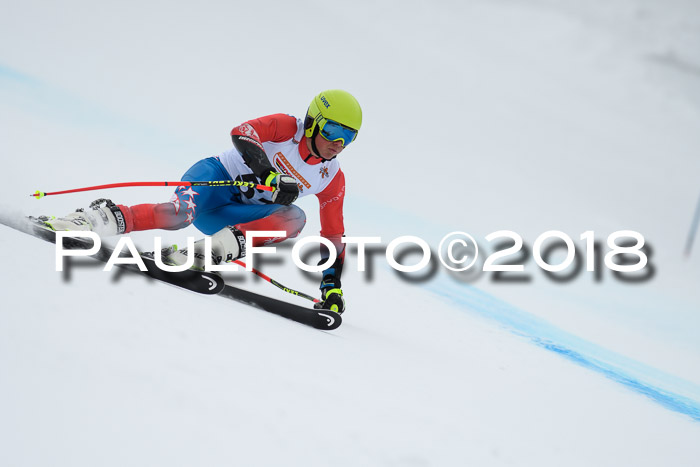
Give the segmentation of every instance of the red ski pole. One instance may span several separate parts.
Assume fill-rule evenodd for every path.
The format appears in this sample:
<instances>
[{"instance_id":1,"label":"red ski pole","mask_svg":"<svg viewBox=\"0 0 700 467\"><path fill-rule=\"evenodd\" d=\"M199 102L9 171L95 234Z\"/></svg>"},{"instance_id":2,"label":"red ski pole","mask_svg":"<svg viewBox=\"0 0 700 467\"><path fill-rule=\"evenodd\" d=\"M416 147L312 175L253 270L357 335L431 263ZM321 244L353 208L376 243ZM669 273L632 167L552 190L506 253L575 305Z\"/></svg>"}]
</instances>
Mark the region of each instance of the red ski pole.
<instances>
[{"instance_id":1,"label":"red ski pole","mask_svg":"<svg viewBox=\"0 0 700 467\"><path fill-rule=\"evenodd\" d=\"M265 191L275 191L274 187L249 182L229 180L220 180L218 181L182 181L170 182L166 181L162 182L129 182L108 184L86 187L54 192L45 192L37 191L29 196L39 199L45 196L97 190L113 188L141 186L208 186L213 187L222 186L228 186L247 187Z\"/></svg>"}]
</instances>

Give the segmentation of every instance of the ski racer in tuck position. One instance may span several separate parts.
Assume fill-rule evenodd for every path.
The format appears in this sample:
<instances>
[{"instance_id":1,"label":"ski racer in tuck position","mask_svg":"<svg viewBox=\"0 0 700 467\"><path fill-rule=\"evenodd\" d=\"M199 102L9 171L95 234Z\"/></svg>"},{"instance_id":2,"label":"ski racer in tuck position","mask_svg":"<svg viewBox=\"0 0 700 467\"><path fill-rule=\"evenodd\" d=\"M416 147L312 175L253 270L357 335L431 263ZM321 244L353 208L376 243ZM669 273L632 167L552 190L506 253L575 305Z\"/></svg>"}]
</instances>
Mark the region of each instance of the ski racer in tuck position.
<instances>
[{"instance_id":1,"label":"ski racer in tuck position","mask_svg":"<svg viewBox=\"0 0 700 467\"><path fill-rule=\"evenodd\" d=\"M213 265L245 257L245 235L247 231L279 230L287 232L287 237L256 238L254 246L274 243L298 236L307 221L304 211L292 203L300 196L317 195L320 205L321 235L330 240L336 249L337 260L323 272L320 286L322 308L342 313L345 307L340 278L344 261L345 247L341 240L344 233L343 204L345 193L345 177L336 158L356 137L362 121L361 107L353 95L341 90L327 90L314 97L309 107L304 121L286 114L275 114L247 121L231 130L233 148L218 155L197 161L182 177L183 181L234 180L259 183L276 189L272 192L243 187L179 187L169 202L128 206L115 204L108 200L97 200L86 210L79 210L64 217L47 219L44 223L53 230L89 230L105 236L155 229L178 230L192 224L203 233L211 236ZM170 265L183 265L187 259L187 251L170 248L163 251L163 262ZM204 238L195 242L195 268L203 268ZM327 260L329 252L322 245L322 261Z\"/></svg>"}]
</instances>

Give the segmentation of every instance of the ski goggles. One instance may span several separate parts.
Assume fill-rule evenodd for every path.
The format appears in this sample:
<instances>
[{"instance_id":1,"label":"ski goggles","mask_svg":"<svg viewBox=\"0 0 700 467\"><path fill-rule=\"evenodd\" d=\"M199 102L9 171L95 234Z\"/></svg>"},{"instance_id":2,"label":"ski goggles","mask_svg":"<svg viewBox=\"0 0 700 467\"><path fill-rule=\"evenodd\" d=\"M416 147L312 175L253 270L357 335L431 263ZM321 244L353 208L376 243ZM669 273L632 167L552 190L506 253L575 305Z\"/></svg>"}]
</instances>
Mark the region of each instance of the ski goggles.
<instances>
[{"instance_id":1,"label":"ski goggles","mask_svg":"<svg viewBox=\"0 0 700 467\"><path fill-rule=\"evenodd\" d=\"M320 133L327 141L333 142L341 139L344 147L351 143L356 138L358 131L345 126L332 120L324 119L319 123Z\"/></svg>"}]
</instances>

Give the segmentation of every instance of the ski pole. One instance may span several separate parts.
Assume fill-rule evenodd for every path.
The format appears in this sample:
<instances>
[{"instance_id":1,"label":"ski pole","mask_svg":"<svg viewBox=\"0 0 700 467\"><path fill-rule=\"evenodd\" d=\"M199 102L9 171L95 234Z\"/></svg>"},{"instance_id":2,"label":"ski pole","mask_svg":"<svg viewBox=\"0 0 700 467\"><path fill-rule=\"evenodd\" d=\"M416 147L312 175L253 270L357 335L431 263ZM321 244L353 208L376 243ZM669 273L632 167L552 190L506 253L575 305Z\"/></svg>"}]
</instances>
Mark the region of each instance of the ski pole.
<instances>
[{"instance_id":1,"label":"ski pole","mask_svg":"<svg viewBox=\"0 0 700 467\"><path fill-rule=\"evenodd\" d=\"M314 303L320 303L321 300L287 287L254 268L250 268L252 272L276 287L288 293L304 298L313 302ZM245 263L239 260L234 260L233 263L240 265L238 266L246 267Z\"/></svg>"},{"instance_id":2,"label":"ski pole","mask_svg":"<svg viewBox=\"0 0 700 467\"><path fill-rule=\"evenodd\" d=\"M217 181L182 181L170 182L166 181L162 182L132 182L116 183L86 187L67 190L54 192L42 192L38 190L30 196L40 199L45 196L97 190L113 188L141 186L203 186L216 187L227 186L246 187L266 191L275 191L274 187L243 181L223 180Z\"/></svg>"}]
</instances>

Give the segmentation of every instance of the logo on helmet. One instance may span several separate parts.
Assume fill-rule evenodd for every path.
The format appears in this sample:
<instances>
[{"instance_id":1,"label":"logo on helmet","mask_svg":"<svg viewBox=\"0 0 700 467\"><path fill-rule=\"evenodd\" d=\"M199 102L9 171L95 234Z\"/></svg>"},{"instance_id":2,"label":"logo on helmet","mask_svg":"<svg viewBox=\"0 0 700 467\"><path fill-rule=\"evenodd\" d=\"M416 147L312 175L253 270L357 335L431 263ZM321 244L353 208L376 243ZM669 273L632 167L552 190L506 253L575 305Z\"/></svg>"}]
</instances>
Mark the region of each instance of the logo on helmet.
<instances>
[{"instance_id":1,"label":"logo on helmet","mask_svg":"<svg viewBox=\"0 0 700 467\"><path fill-rule=\"evenodd\" d=\"M324 96L321 96L320 98L326 108L328 108L330 107L330 103L328 102Z\"/></svg>"}]
</instances>

